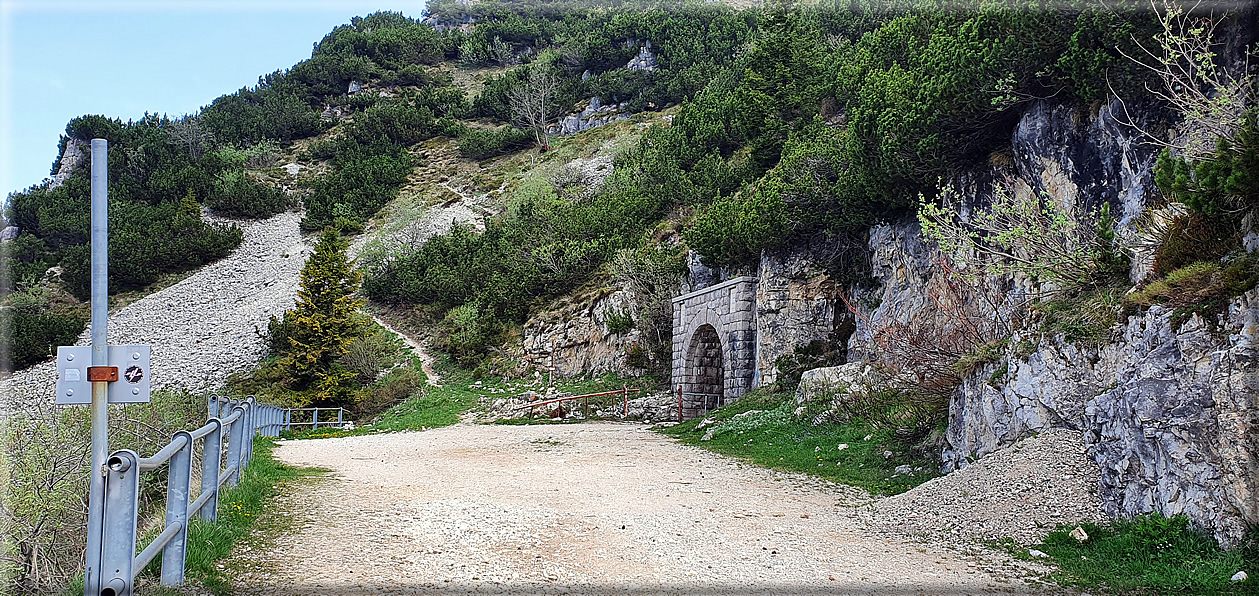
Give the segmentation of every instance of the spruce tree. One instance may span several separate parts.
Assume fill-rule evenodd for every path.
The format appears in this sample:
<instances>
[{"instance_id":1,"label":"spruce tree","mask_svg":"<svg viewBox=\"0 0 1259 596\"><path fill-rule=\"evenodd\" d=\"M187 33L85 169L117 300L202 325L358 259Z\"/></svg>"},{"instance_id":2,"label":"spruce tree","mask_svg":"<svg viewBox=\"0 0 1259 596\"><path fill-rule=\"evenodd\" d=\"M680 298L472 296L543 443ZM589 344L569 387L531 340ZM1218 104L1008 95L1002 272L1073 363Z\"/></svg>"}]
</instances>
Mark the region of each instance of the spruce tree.
<instances>
[{"instance_id":1,"label":"spruce tree","mask_svg":"<svg viewBox=\"0 0 1259 596\"><path fill-rule=\"evenodd\" d=\"M345 382L354 375L333 366L334 362L365 329L365 323L356 313L363 302L353 297L361 281L361 274L353 269L347 255L348 244L334 229L326 229L321 235L301 274L297 306L285 314L285 323L289 326L288 347L281 355L280 363L299 385L315 390L315 401L332 401L348 391Z\"/></svg>"}]
</instances>

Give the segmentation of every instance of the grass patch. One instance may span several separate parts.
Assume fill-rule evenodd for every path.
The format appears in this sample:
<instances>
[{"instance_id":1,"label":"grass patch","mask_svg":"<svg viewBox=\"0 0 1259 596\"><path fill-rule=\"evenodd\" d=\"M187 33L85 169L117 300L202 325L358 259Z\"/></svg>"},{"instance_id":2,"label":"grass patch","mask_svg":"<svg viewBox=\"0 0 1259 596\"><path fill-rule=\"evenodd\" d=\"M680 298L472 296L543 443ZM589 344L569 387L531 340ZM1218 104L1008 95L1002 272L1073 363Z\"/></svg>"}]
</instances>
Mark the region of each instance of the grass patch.
<instances>
[{"instance_id":1,"label":"grass patch","mask_svg":"<svg viewBox=\"0 0 1259 596\"><path fill-rule=\"evenodd\" d=\"M1110 592L1150 594L1259 594L1259 547L1254 536L1241 546L1227 551L1220 548L1213 538L1190 527L1184 516L1169 518L1154 514L1116 522L1109 526L1082 524L1090 539L1081 544L1067 534L1073 526L1063 526L1049 535L1039 549L1050 555L1061 569L1054 574L1054 580L1063 585ZM1231 582L1230 577L1243 569L1252 577L1243 582Z\"/></svg>"},{"instance_id":2,"label":"grass patch","mask_svg":"<svg viewBox=\"0 0 1259 596\"><path fill-rule=\"evenodd\" d=\"M1116 323L1123 297L1124 288L1110 286L1086 290L1078 294L1061 296L1038 304L1034 309L1043 330L1051 334L1061 333L1068 342L1098 346L1108 341L1110 328Z\"/></svg>"},{"instance_id":3,"label":"grass patch","mask_svg":"<svg viewBox=\"0 0 1259 596\"><path fill-rule=\"evenodd\" d=\"M258 521L271 499L292 484L299 483L323 472L310 468L302 468L285 465L273 457L274 439L259 436L255 440L253 457L237 485L220 493L217 522L211 523L195 517L189 524L185 570L185 582L202 585L216 596L229 596L232 592L230 584L231 571L218 568L219 562L229 557L234 547L256 530L261 530L262 540L273 538L285 529L290 520L287 516L270 516L267 524L259 526ZM136 579L147 595L174 596L187 591L158 585L161 562L160 554ZM82 584L78 583L77 593L82 594Z\"/></svg>"},{"instance_id":4,"label":"grass patch","mask_svg":"<svg viewBox=\"0 0 1259 596\"><path fill-rule=\"evenodd\" d=\"M748 394L733 403L713 411L704 418L718 422L700 428L701 418L660 430L686 444L699 446L718 453L738 457L769 468L803 473L863 488L874 494L896 494L910 489L938 475L938 462L929 461L910 446L898 441L891 430L881 430L862 420L815 426L794 417L794 394L758 390ZM910 474L896 475L895 468L904 465L921 469ZM711 430L710 440L701 440Z\"/></svg>"},{"instance_id":5,"label":"grass patch","mask_svg":"<svg viewBox=\"0 0 1259 596\"><path fill-rule=\"evenodd\" d=\"M526 391L545 392L545 380L521 379L509 379L501 377L477 377L476 372L454 365L448 356L436 364L442 380L442 387L424 386L422 394L388 409L374 421L349 430L333 427L326 427L315 430L282 431L279 436L286 439L309 439L343 437L392 432L424 430L457 424L461 416L481 406L483 402L517 395ZM564 393L576 395L618 390L624 387L648 392L658 385L658 380L650 377L626 378L611 373L600 376L555 380L556 390ZM497 424L544 424L578 422L551 420L540 411L537 419L498 420ZM591 411L621 403L619 394L590 399ZM578 402L565 402L567 408Z\"/></svg>"},{"instance_id":6,"label":"grass patch","mask_svg":"<svg viewBox=\"0 0 1259 596\"><path fill-rule=\"evenodd\" d=\"M1149 284L1124 298L1124 306L1133 311L1147 308L1154 305L1163 305L1174 309L1172 317L1173 323L1181 325L1196 313L1213 323L1214 315L1226 309L1229 300L1254 288L1259 282L1259 259L1248 254L1224 264L1212 261L1195 262L1170 272L1162 279Z\"/></svg>"}]
</instances>

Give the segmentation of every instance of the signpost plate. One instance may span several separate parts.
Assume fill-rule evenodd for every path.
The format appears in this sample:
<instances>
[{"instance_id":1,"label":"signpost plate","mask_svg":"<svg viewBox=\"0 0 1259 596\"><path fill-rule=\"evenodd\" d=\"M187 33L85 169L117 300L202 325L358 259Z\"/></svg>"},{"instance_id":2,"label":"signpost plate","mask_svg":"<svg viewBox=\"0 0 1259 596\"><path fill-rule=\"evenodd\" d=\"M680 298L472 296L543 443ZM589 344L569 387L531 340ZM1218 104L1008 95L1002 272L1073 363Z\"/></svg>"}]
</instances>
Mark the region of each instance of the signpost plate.
<instances>
[{"instance_id":1,"label":"signpost plate","mask_svg":"<svg viewBox=\"0 0 1259 596\"><path fill-rule=\"evenodd\" d=\"M118 380L108 384L108 403L149 403L151 394L151 365L150 345L112 345L107 347L107 365L118 369ZM88 379L88 369L91 365L91 348L87 346L59 346L57 356L57 375L56 404L60 405L91 404L91 383Z\"/></svg>"}]
</instances>

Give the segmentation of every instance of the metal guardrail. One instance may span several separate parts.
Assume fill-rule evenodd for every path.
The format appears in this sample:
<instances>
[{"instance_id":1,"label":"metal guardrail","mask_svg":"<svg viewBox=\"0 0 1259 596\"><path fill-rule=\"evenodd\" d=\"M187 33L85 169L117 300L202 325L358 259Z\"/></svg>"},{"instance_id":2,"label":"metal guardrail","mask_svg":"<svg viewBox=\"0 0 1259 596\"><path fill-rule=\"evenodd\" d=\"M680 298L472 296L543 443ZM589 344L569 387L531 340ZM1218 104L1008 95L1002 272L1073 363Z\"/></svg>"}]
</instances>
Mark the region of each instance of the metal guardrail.
<instances>
[{"instance_id":1,"label":"metal guardrail","mask_svg":"<svg viewBox=\"0 0 1259 596\"><path fill-rule=\"evenodd\" d=\"M163 585L172 586L183 584L189 519L198 515L207 522L216 522L219 495L223 486L235 486L252 458L255 434L273 436L283 420L283 408L256 404L253 397L241 401L211 398L208 423L198 429L177 432L171 442L151 457L141 457L131 449L117 450L109 456L102 472L105 478L105 496L103 503L102 576L98 583L100 596L131 596L135 576L161 553L162 559L160 580ZM157 470L168 466L165 528L153 541L137 554L137 528L139 508L139 480L141 474ZM192 499L191 484L195 448L199 443L201 450L200 491L196 499Z\"/></svg>"},{"instance_id":2,"label":"metal guardrail","mask_svg":"<svg viewBox=\"0 0 1259 596\"><path fill-rule=\"evenodd\" d=\"M271 437L277 437L281 431L291 431L295 427L302 427L309 426L312 431L320 427L353 425L353 421L345 419L344 408L337 407L280 408L273 406L262 406L268 410L263 413L264 420L258 427L260 435ZM230 406L231 401L217 396L209 396L209 411L212 415L216 413L221 417ZM319 412L336 412L336 420L320 420ZM310 412L310 421L299 420L304 416L297 416L298 420L294 420L293 413Z\"/></svg>"}]
</instances>

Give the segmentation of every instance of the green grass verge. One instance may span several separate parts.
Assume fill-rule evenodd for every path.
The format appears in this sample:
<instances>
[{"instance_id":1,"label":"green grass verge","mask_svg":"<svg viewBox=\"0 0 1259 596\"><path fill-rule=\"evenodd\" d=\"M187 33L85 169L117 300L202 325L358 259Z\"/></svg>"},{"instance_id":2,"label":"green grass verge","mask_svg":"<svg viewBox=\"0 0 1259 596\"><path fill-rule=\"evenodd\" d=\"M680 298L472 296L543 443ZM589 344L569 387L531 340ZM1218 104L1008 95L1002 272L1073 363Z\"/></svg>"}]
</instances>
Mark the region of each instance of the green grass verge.
<instances>
[{"instance_id":1,"label":"green grass verge","mask_svg":"<svg viewBox=\"0 0 1259 596\"><path fill-rule=\"evenodd\" d=\"M195 517L189 524L185 565L185 584L202 585L216 596L230 596L232 592L228 574L217 565L229 556L234 547L256 529L260 529L263 540L276 536L285 529L286 516L273 516L279 521L260 528L255 527L268 501L289 486L322 473L317 469L295 467L282 464L273 457L274 439L257 436L254 445L254 455L236 487L224 488L219 497L218 520L212 524ZM177 596L189 593L186 588L173 588L159 585L161 554L136 576L142 592L152 596ZM81 573L61 592L59 596L81 596L84 592L84 578ZM157 529L144 536L137 548L137 553L161 532Z\"/></svg>"},{"instance_id":2,"label":"green grass verge","mask_svg":"<svg viewBox=\"0 0 1259 596\"><path fill-rule=\"evenodd\" d=\"M351 430L328 428L280 433L282 437L288 439L306 439L340 437L437 428L455 424L463 414L479 407L483 397L489 400L510 397L530 390L540 392L545 390L545 381L505 379L501 377L485 377L473 380L473 372L447 364L441 368L442 387L425 387L423 395L393 407L383 413L377 421ZM627 386L631 389L650 390L657 384L657 380L649 377L629 378L609 374L598 377L556 380L556 389L571 394L583 394L617 390ZM551 420L541 411L536 419L516 419L494 421L499 424L546 424L575 422ZM591 410L620 403L619 395L590 399ZM574 407L575 402L565 402L565 407Z\"/></svg>"},{"instance_id":3,"label":"green grass verge","mask_svg":"<svg viewBox=\"0 0 1259 596\"><path fill-rule=\"evenodd\" d=\"M1164 594L1259 594L1259 537L1253 536L1238 548L1223 550L1211 536L1191 528L1183 516L1168 518L1157 515L1148 515L1103 526L1080 524L1090 537L1083 544L1068 535L1073 526L1063 526L1049 535L1038 549L1050 555L1060 568L1052 577L1061 585L1113 593ZM1231 582L1230 577L1243 569L1250 577L1247 581Z\"/></svg>"},{"instance_id":4,"label":"green grass verge","mask_svg":"<svg viewBox=\"0 0 1259 596\"><path fill-rule=\"evenodd\" d=\"M219 495L218 522L210 523L195 517L189 525L185 574L186 582L202 585L217 596L231 595L230 576L218 567L219 562L229 556L235 545L247 537L256 529L262 530L263 539L277 535L283 528L283 521L256 528L258 520L271 498L288 488L322 472L318 470L285 465L273 457L274 439L257 437L254 443L254 455L237 486L226 489ZM149 594L173 596L187 592L154 585L144 591ZM160 572L160 556L144 572L154 584Z\"/></svg>"},{"instance_id":5,"label":"green grass verge","mask_svg":"<svg viewBox=\"0 0 1259 596\"><path fill-rule=\"evenodd\" d=\"M700 428L701 418L659 430L685 443L723 454L738 457L769 468L803 473L863 488L875 494L894 494L903 492L938 475L938 463L917 456L914 449L895 440L891 432L877 429L862 421L815 426L794 417L794 395L787 393L770 393L758 390L748 394L731 404L710 412L706 417L718 423ZM896 475L894 469L902 464L921 469L909 475ZM711 430L710 440L701 440Z\"/></svg>"}]
</instances>

